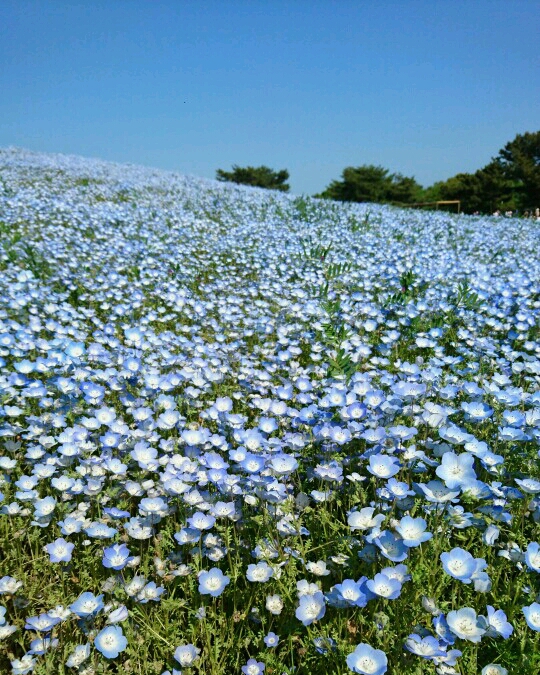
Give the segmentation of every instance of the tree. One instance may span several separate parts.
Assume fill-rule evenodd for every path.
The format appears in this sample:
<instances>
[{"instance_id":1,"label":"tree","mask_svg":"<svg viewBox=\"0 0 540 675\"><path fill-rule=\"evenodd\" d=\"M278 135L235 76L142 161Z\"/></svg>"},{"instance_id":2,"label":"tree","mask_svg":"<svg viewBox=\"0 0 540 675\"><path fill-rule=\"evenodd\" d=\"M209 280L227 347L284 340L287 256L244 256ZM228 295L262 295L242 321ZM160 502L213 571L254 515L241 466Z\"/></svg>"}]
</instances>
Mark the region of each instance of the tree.
<instances>
[{"instance_id":1,"label":"tree","mask_svg":"<svg viewBox=\"0 0 540 675\"><path fill-rule=\"evenodd\" d=\"M532 133L527 132L516 136L514 140L509 142L502 148L494 161L498 163L505 177L510 183L510 188L517 206L521 209L533 208L540 205L540 131Z\"/></svg>"},{"instance_id":2,"label":"tree","mask_svg":"<svg viewBox=\"0 0 540 675\"><path fill-rule=\"evenodd\" d=\"M361 202L398 203L411 203L417 200L422 188L413 177L406 177L400 174L390 174L389 170L381 166L369 165L364 165L357 167L348 167L343 170L341 181L334 180L321 194L316 196L341 201Z\"/></svg>"},{"instance_id":3,"label":"tree","mask_svg":"<svg viewBox=\"0 0 540 675\"><path fill-rule=\"evenodd\" d=\"M465 173L460 173L442 182L437 183L425 192L437 195L435 199L448 200L461 200L461 210L465 213L481 212L486 213L492 213L497 209L504 210L515 209L516 205L512 197L511 184L505 176L501 166L495 160L473 174Z\"/></svg>"},{"instance_id":4,"label":"tree","mask_svg":"<svg viewBox=\"0 0 540 675\"><path fill-rule=\"evenodd\" d=\"M231 172L227 172L220 169L216 170L216 180L233 182L235 183L277 190L285 192L289 191L290 186L286 182L289 177L289 172L286 170L275 171L270 168L265 166L255 167L240 167L234 164Z\"/></svg>"}]
</instances>

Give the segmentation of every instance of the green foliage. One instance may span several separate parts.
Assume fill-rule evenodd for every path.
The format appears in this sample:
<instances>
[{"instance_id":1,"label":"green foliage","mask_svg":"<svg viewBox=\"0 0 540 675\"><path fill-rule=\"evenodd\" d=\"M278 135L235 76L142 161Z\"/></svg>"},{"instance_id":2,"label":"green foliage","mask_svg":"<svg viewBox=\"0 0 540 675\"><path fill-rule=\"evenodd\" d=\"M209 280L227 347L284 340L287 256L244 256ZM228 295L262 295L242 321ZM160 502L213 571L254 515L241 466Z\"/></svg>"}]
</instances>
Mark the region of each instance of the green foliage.
<instances>
[{"instance_id":1,"label":"green foliage","mask_svg":"<svg viewBox=\"0 0 540 675\"><path fill-rule=\"evenodd\" d=\"M476 292L472 291L467 281L464 280L459 282L457 290L451 297L450 301L454 309L463 308L467 310L474 311L479 310L482 306L483 302Z\"/></svg>"},{"instance_id":2,"label":"green foliage","mask_svg":"<svg viewBox=\"0 0 540 675\"><path fill-rule=\"evenodd\" d=\"M514 200L517 206L522 209L537 207L540 203L540 131L517 135L513 141L509 142L500 150L496 161L506 178L510 182Z\"/></svg>"},{"instance_id":3,"label":"green foliage","mask_svg":"<svg viewBox=\"0 0 540 675\"><path fill-rule=\"evenodd\" d=\"M410 269L401 274L399 281L400 289L389 297L385 303L385 307L388 307L392 305L406 305L409 301L417 299L426 289L428 285L426 282L419 282L417 275L412 269Z\"/></svg>"},{"instance_id":4,"label":"green foliage","mask_svg":"<svg viewBox=\"0 0 540 675\"><path fill-rule=\"evenodd\" d=\"M412 203L418 200L421 193L421 187L414 178L404 176L398 173L392 174L382 166L364 165L357 167L348 167L343 170L341 181L334 180L323 192L320 197L341 201L360 202L399 203Z\"/></svg>"},{"instance_id":5,"label":"green foliage","mask_svg":"<svg viewBox=\"0 0 540 675\"><path fill-rule=\"evenodd\" d=\"M344 168L341 180L334 180L318 197L340 201L389 203L406 205L422 202L433 202L441 200L459 200L464 213L492 213L496 210L530 210L540 205L540 131L518 135L500 150L497 156L485 166L472 173L459 173L444 181L440 181L427 188L422 188L413 177L406 177L399 173L392 173L382 166L366 165Z\"/></svg>"},{"instance_id":6,"label":"green foliage","mask_svg":"<svg viewBox=\"0 0 540 675\"><path fill-rule=\"evenodd\" d=\"M250 166L246 167L241 167L237 165L233 165L231 172L226 172L219 168L216 172L216 178L220 181L227 181L247 185L288 192L290 187L287 183L289 176L289 172L285 169L277 171L265 166L255 167Z\"/></svg>"},{"instance_id":7,"label":"green foliage","mask_svg":"<svg viewBox=\"0 0 540 675\"><path fill-rule=\"evenodd\" d=\"M462 211L469 213L479 212L492 213L498 209L502 211L518 209L522 210L534 208L540 204L540 131L516 136L514 140L506 144L492 161L474 173L460 173L443 182L439 182L424 192L425 198L431 200L444 199L460 199Z\"/></svg>"}]
</instances>

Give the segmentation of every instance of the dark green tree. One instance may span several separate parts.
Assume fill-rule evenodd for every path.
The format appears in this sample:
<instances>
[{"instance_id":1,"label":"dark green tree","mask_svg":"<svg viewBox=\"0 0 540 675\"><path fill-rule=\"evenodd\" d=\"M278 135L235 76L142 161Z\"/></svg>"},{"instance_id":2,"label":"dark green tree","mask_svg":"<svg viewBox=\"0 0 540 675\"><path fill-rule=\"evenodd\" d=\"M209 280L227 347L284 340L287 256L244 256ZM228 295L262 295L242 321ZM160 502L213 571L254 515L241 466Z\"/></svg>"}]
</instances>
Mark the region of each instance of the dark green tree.
<instances>
[{"instance_id":1,"label":"dark green tree","mask_svg":"<svg viewBox=\"0 0 540 675\"><path fill-rule=\"evenodd\" d=\"M348 167L343 170L341 181L334 180L318 197L350 202L411 203L417 200L421 192L421 187L414 178L404 176L400 174L392 174L382 166L368 165L363 165L358 167Z\"/></svg>"},{"instance_id":2,"label":"dark green tree","mask_svg":"<svg viewBox=\"0 0 540 675\"><path fill-rule=\"evenodd\" d=\"M493 161L473 174L467 173L460 173L442 182L437 183L426 191L433 199L448 200L461 200L461 210L465 213L481 212L486 213L493 213L496 209L505 210L517 208L512 196L511 182L507 179L499 162Z\"/></svg>"},{"instance_id":3,"label":"dark green tree","mask_svg":"<svg viewBox=\"0 0 540 675\"><path fill-rule=\"evenodd\" d=\"M216 180L233 182L235 183L277 190L285 192L289 191L290 186L286 182L289 177L289 172L286 170L275 171L270 168L265 166L255 167L240 167L234 164L231 172L227 172L220 169L216 170Z\"/></svg>"},{"instance_id":4,"label":"dark green tree","mask_svg":"<svg viewBox=\"0 0 540 675\"><path fill-rule=\"evenodd\" d=\"M515 205L521 209L526 209L540 206L540 130L539 132L519 134L502 148L495 160L500 166L509 185Z\"/></svg>"},{"instance_id":5,"label":"dark green tree","mask_svg":"<svg viewBox=\"0 0 540 675\"><path fill-rule=\"evenodd\" d=\"M410 204L416 202L421 201L423 193L423 187L416 181L414 177L408 177L397 173L391 175L391 182L388 188L387 201L394 203Z\"/></svg>"}]
</instances>

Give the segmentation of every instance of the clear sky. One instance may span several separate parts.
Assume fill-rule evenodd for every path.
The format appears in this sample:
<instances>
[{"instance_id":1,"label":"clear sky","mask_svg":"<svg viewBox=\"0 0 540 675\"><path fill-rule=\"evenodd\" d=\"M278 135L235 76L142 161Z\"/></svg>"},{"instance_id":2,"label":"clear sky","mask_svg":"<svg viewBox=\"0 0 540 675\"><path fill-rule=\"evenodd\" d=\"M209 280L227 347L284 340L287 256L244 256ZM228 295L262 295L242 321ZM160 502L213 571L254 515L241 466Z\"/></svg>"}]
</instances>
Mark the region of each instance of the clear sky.
<instances>
[{"instance_id":1,"label":"clear sky","mask_svg":"<svg viewBox=\"0 0 540 675\"><path fill-rule=\"evenodd\" d=\"M540 130L540 1L534 0L68 0L0 0L0 147L16 146L38 151L70 153L116 161L141 164L212 178L217 168L229 170L233 164L288 168L292 192L310 194L320 191L346 167L377 163L397 172L413 176L423 185L484 166L517 133Z\"/></svg>"}]
</instances>

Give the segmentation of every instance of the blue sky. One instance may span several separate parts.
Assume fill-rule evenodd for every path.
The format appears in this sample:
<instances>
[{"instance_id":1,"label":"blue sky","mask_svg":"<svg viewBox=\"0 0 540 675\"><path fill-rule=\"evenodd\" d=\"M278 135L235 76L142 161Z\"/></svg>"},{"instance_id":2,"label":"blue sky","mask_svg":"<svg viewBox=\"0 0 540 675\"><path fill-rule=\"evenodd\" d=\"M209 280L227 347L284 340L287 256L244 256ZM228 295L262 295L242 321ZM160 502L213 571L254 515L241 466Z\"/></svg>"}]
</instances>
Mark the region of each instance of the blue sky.
<instances>
[{"instance_id":1,"label":"blue sky","mask_svg":"<svg viewBox=\"0 0 540 675\"><path fill-rule=\"evenodd\" d=\"M217 168L265 164L275 169L288 168L292 192L310 194L320 191L346 167L372 163L415 177L423 185L484 166L516 134L540 129L540 50L538 40L540 2L524 0L355 0L254 0L186 1L90 0L50 1L3 0L0 4L0 147L17 146L39 151L68 153L158 167L213 178Z\"/></svg>"}]
</instances>

